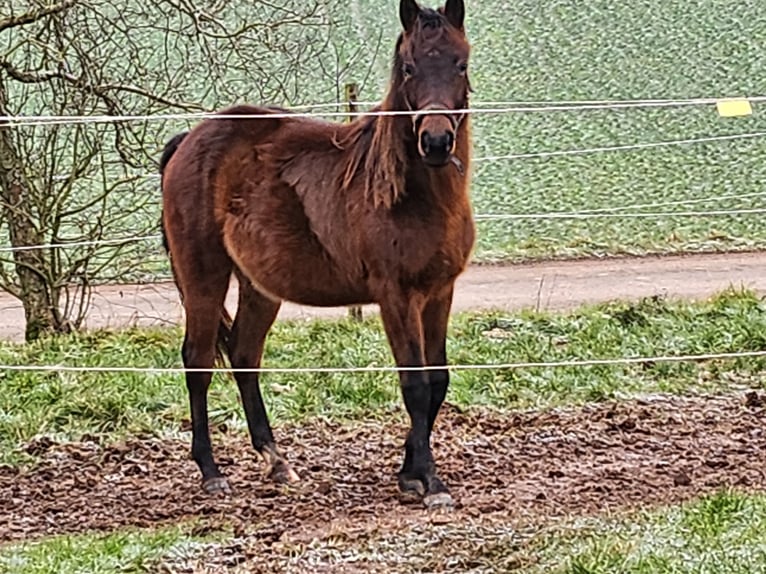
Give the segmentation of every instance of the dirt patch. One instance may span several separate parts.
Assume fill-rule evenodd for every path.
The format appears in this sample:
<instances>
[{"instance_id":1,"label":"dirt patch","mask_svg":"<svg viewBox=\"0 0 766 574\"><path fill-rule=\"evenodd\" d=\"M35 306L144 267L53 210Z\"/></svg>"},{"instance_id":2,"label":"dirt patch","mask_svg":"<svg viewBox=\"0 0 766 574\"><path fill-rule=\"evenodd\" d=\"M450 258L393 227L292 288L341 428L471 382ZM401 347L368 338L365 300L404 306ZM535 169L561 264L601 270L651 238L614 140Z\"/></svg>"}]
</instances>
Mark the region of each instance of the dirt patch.
<instances>
[{"instance_id":1,"label":"dirt patch","mask_svg":"<svg viewBox=\"0 0 766 574\"><path fill-rule=\"evenodd\" d=\"M438 425L434 446L442 476L452 488L459 507L451 516L430 515L418 506L403 508L396 491L394 475L400 462L403 425L358 424L351 427L322 422L279 431L278 438L304 480L300 489L285 490L265 482L245 436L217 436L218 457L236 492L228 498L208 497L200 492L196 466L189 459L186 441L149 439L102 447L93 442L57 445L45 440L27 446L43 459L33 470L0 469L0 541L28 539L54 534L113 530L125 526L152 527L197 518L211 527L227 526L250 535L263 545L311 540L353 529L378 528L387 524L464 521L491 516L513 521L590 513L647 504L671 503L728 486L749 490L765 489L766 441L763 398L752 394L724 397L694 398L665 398L592 406L582 409L510 415L459 412L447 406Z\"/></svg>"}]
</instances>

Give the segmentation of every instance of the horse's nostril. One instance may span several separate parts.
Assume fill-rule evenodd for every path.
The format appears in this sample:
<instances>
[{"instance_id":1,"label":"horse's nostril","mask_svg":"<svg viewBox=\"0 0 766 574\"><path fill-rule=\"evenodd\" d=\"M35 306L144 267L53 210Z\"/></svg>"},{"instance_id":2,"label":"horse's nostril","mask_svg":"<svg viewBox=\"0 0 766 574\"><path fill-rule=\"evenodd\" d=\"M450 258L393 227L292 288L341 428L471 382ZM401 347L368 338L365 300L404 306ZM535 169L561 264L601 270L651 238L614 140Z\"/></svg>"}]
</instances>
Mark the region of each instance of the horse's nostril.
<instances>
[{"instance_id":1,"label":"horse's nostril","mask_svg":"<svg viewBox=\"0 0 766 574\"><path fill-rule=\"evenodd\" d=\"M420 139L420 143L421 151L425 156L430 152L432 144L432 140L430 132L424 130L421 134Z\"/></svg>"},{"instance_id":2,"label":"horse's nostril","mask_svg":"<svg viewBox=\"0 0 766 574\"><path fill-rule=\"evenodd\" d=\"M452 152L455 142L455 134L452 132L448 132L446 136L447 140L447 151Z\"/></svg>"}]
</instances>

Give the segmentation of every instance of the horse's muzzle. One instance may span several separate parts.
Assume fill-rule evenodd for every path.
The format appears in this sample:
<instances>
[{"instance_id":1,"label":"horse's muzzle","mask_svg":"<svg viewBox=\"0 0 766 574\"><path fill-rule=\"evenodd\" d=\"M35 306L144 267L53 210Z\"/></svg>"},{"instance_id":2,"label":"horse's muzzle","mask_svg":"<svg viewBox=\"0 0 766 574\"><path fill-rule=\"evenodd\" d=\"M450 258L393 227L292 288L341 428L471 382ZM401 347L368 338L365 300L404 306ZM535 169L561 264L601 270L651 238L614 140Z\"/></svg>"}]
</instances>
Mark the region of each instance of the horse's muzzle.
<instances>
[{"instance_id":1,"label":"horse's muzzle","mask_svg":"<svg viewBox=\"0 0 766 574\"><path fill-rule=\"evenodd\" d=\"M418 148L422 158L427 165L435 167L441 167L448 164L455 149L455 136L454 132L450 130L437 134L433 134L427 130L422 130L419 136Z\"/></svg>"}]
</instances>

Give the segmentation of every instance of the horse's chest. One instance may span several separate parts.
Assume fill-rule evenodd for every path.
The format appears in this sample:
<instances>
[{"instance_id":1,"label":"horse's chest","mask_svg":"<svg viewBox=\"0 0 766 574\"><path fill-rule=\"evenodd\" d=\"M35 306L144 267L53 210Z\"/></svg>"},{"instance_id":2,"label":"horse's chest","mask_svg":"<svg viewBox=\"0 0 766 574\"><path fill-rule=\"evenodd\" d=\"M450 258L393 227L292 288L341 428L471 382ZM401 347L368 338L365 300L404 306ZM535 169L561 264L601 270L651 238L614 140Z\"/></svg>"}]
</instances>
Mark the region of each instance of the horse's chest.
<instances>
[{"instance_id":1,"label":"horse's chest","mask_svg":"<svg viewBox=\"0 0 766 574\"><path fill-rule=\"evenodd\" d=\"M452 282L463 271L468 261L474 242L474 226L469 214L444 220L424 220L420 222L410 220L404 224L399 223L390 227L381 237L373 241L374 256L383 273L396 274L406 282L422 284L426 288L432 285Z\"/></svg>"}]
</instances>

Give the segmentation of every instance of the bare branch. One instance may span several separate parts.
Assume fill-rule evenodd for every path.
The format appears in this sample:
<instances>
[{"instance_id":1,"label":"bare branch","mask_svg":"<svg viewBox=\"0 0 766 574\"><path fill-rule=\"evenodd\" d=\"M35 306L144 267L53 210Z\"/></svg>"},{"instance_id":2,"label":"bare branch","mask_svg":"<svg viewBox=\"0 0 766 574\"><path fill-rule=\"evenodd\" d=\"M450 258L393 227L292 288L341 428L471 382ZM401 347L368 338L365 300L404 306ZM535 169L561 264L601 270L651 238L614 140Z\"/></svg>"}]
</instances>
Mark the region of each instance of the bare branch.
<instances>
[{"instance_id":1,"label":"bare branch","mask_svg":"<svg viewBox=\"0 0 766 574\"><path fill-rule=\"evenodd\" d=\"M107 0L29 0L23 16L0 17L0 29L19 27L2 37L7 46L0 50L0 116L27 115L154 115L174 110L207 111L237 102L262 100L289 105L329 93L325 76L304 85L305 74L328 46L330 13L325 6L326 0L306 0L294 3L274 0L154 0L114 3ZM43 329L66 330L79 325L88 304L91 285L107 281L145 279L168 273L168 263L159 245L148 251L146 244L100 245L91 243L122 236L156 234L161 210L156 180L135 176L154 169L168 135L191 125L168 121L40 126L0 126L0 157L8 158L18 192L14 197L1 194L11 175L0 173L0 231L14 248L42 244L79 243L62 249L22 250L0 259L0 290L12 291L25 300L27 315L45 315ZM344 48L338 54L333 80L346 75L359 61Z\"/></svg>"},{"instance_id":2,"label":"bare branch","mask_svg":"<svg viewBox=\"0 0 766 574\"><path fill-rule=\"evenodd\" d=\"M15 17L11 17L0 20L0 32L6 29L17 27L36 22L46 17L63 12L78 4L82 0L64 0L61 2L40 8Z\"/></svg>"},{"instance_id":3,"label":"bare branch","mask_svg":"<svg viewBox=\"0 0 766 574\"><path fill-rule=\"evenodd\" d=\"M169 107L192 111L206 111L205 107L192 103L176 102L157 94L133 85L115 83L99 85L91 85L82 78L78 78L71 74L58 71L24 71L16 69L10 62L0 60L0 67L6 70L9 76L16 81L29 84L44 83L56 79L64 80L78 89L106 98L109 92L125 92L141 96L149 100Z\"/></svg>"}]
</instances>

